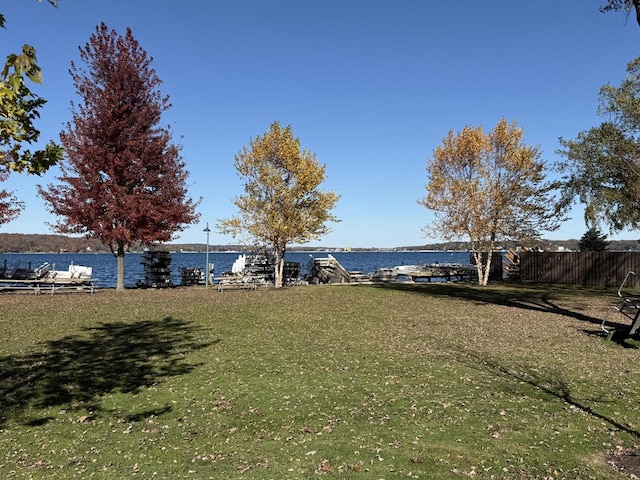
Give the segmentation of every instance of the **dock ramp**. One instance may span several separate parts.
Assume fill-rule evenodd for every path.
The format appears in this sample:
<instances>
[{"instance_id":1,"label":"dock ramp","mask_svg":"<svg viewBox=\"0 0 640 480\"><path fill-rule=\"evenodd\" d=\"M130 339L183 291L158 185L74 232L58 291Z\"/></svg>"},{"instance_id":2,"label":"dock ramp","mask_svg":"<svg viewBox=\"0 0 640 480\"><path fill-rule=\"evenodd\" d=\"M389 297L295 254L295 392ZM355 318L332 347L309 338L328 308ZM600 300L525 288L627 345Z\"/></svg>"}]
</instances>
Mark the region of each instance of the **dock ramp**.
<instances>
[{"instance_id":1,"label":"dock ramp","mask_svg":"<svg viewBox=\"0 0 640 480\"><path fill-rule=\"evenodd\" d=\"M311 267L311 279L317 283L321 283L325 284L330 283L352 283L352 274L344 268L335 257L328 253L328 256L324 258L313 258L313 263Z\"/></svg>"}]
</instances>

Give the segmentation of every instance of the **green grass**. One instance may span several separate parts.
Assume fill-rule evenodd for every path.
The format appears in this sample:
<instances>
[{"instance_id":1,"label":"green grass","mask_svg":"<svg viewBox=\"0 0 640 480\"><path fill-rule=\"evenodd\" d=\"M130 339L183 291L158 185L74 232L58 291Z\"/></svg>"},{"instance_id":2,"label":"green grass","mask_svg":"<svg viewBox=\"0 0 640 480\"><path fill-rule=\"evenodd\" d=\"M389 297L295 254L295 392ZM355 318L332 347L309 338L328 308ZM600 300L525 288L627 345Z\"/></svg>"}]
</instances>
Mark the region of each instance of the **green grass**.
<instances>
[{"instance_id":1,"label":"green grass","mask_svg":"<svg viewBox=\"0 0 640 480\"><path fill-rule=\"evenodd\" d=\"M93 295L0 295L0 478L102 478L214 479L402 478L609 479L626 478L605 462L606 453L640 445L640 365L637 340L606 342L599 333L599 322L614 296L606 290L551 286L512 286L430 285L302 287L221 293L201 288L162 290L103 291Z\"/></svg>"}]
</instances>

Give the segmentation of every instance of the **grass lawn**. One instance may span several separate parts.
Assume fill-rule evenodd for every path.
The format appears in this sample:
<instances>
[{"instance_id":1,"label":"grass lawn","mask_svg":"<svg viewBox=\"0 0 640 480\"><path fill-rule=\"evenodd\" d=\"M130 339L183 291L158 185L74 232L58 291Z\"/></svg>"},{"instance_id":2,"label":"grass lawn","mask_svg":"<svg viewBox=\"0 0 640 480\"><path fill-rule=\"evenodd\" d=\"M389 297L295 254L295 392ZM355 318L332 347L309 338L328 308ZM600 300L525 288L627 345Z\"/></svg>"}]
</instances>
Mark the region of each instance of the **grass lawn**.
<instances>
[{"instance_id":1,"label":"grass lawn","mask_svg":"<svg viewBox=\"0 0 640 480\"><path fill-rule=\"evenodd\" d=\"M0 295L0 478L288 479L331 478L389 479L394 478L615 479L630 478L609 464L610 459L640 445L640 341L606 342L599 333L600 320L613 297L612 291L564 286L476 286L435 284L411 286L324 286L221 292L200 287L160 290L101 291L95 294Z\"/></svg>"}]
</instances>

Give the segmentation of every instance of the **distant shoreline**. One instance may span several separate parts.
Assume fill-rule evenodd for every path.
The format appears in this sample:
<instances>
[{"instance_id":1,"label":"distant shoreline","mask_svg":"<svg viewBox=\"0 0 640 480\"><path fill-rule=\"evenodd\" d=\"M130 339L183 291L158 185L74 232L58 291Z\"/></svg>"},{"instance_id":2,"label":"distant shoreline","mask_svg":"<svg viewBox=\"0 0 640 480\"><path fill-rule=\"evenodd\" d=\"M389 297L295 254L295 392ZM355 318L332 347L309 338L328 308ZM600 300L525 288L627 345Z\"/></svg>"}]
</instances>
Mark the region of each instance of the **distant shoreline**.
<instances>
[{"instance_id":1,"label":"distant shoreline","mask_svg":"<svg viewBox=\"0 0 640 480\"><path fill-rule=\"evenodd\" d=\"M97 240L80 237L71 237L62 235L44 234L32 234L0 233L0 253L58 253L62 252L75 253L111 253L110 249ZM331 253L344 252L410 252L414 251L429 252L454 251L469 251L468 242L443 242L412 246L384 247L333 247L294 245L288 247L286 251L297 252ZM578 247L578 240L574 239L566 240L546 240L542 239L531 245L546 251L576 251ZM153 248L179 253L202 253L207 250L207 245L203 243L166 243ZM609 244L609 251L640 251L640 243L635 240L611 240ZM253 250L252 246L237 245L208 245L208 251L213 252L224 252L239 253ZM496 245L497 250L507 250L515 247L516 242L503 242ZM131 253L144 251L143 245L131 249Z\"/></svg>"},{"instance_id":2,"label":"distant shoreline","mask_svg":"<svg viewBox=\"0 0 640 480\"><path fill-rule=\"evenodd\" d=\"M449 250L431 249L387 249L381 248L359 249L355 249L347 251L339 249L330 249L322 247L314 249L294 249L296 248L287 249L287 252L318 254L331 254L368 253L385 253L404 252L427 253L450 253L470 252L468 249ZM46 251L42 250L36 251L4 251L0 250L0 254L20 254L37 255L58 254L63 253L83 255L112 255L111 251ZM168 251L172 254L183 255L197 254L200 255L206 252L206 249L199 250L175 250L162 247L161 251ZM251 248L237 250L217 249L210 249L209 252L214 253L242 254L251 251ZM128 254L142 254L146 250L136 250L125 252Z\"/></svg>"}]
</instances>

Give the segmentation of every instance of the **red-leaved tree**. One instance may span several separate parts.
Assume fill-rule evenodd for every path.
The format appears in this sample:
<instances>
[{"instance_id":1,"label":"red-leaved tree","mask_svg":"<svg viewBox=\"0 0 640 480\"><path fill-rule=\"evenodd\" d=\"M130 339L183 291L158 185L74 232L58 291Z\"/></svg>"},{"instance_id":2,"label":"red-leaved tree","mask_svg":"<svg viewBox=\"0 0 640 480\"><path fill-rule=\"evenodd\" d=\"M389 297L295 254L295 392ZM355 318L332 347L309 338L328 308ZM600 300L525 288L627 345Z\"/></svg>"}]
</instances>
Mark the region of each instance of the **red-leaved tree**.
<instances>
[{"instance_id":1,"label":"red-leaved tree","mask_svg":"<svg viewBox=\"0 0 640 480\"><path fill-rule=\"evenodd\" d=\"M7 223L17 217L20 211L24 206L23 202L18 201L16 197L9 191L2 189L0 192L0 225ZM8 176L8 172L0 171L0 184L5 181Z\"/></svg>"},{"instance_id":2,"label":"red-leaved tree","mask_svg":"<svg viewBox=\"0 0 640 480\"><path fill-rule=\"evenodd\" d=\"M146 245L171 240L176 232L197 221L196 202L189 198L186 186L188 174L180 154L180 147L172 142L170 129L159 126L162 113L170 107L168 98L159 92L160 81L151 65L152 60L134 38L130 29L122 37L102 23L86 45L79 50L85 69L72 63L70 71L76 91L82 102L78 105L72 104L72 121L60 135L67 156L61 163L60 184L38 189L49 208L59 219L53 227L59 233L82 234L90 238L97 238L109 246L117 261L117 289L124 289L124 256L134 242Z\"/></svg>"}]
</instances>

